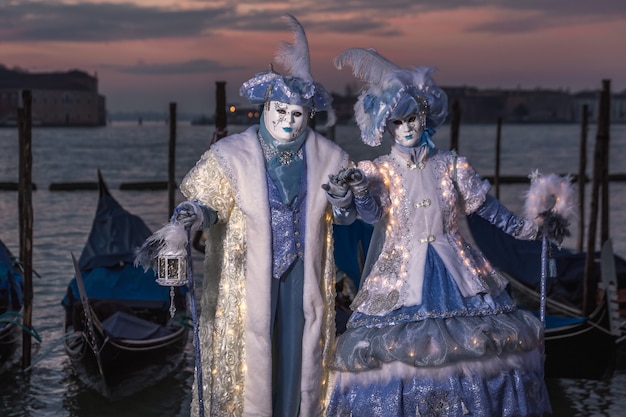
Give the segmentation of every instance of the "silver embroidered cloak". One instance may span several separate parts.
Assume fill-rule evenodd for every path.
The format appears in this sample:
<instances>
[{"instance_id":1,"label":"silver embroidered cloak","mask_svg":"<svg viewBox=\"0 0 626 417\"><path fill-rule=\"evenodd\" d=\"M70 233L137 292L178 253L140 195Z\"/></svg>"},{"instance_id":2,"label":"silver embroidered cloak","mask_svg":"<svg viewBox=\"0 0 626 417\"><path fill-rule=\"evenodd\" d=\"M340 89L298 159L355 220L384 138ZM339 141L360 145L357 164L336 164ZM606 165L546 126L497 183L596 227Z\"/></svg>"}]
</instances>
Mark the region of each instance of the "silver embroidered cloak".
<instances>
[{"instance_id":1,"label":"silver embroidered cloak","mask_svg":"<svg viewBox=\"0 0 626 417\"><path fill-rule=\"evenodd\" d=\"M206 416L272 416L272 376L270 328L270 292L272 264L270 215L264 157L257 138L258 126L253 126L242 133L229 136L212 145L181 182L180 189L188 200L196 200L218 212L218 223L209 228L206 248L205 269L201 300L200 337L203 378L203 399ZM304 303L305 325L302 350L303 354L300 417L321 416L328 375L326 367L334 339L334 286L335 272L332 241L332 213L321 185L327 182L329 174L335 173L348 164L348 155L338 146L313 131L309 131L306 141L307 187ZM194 386L193 415L198 413L197 390Z\"/></svg>"}]
</instances>

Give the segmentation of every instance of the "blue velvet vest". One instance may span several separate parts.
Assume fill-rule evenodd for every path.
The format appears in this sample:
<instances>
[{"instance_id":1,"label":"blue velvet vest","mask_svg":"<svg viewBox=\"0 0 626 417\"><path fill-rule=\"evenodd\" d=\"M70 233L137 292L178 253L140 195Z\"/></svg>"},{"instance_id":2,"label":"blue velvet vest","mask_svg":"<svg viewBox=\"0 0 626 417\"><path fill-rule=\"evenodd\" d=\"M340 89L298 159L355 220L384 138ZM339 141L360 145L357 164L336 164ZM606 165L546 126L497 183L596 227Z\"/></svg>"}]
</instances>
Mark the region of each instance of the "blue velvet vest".
<instances>
[{"instance_id":1,"label":"blue velvet vest","mask_svg":"<svg viewBox=\"0 0 626 417\"><path fill-rule=\"evenodd\" d=\"M300 188L298 196L291 205L283 203L280 191L268 174L267 178L270 210L272 226L273 264L272 274L274 278L280 279L297 258L303 259L304 255L305 235L306 179L306 165L304 163L300 180Z\"/></svg>"}]
</instances>

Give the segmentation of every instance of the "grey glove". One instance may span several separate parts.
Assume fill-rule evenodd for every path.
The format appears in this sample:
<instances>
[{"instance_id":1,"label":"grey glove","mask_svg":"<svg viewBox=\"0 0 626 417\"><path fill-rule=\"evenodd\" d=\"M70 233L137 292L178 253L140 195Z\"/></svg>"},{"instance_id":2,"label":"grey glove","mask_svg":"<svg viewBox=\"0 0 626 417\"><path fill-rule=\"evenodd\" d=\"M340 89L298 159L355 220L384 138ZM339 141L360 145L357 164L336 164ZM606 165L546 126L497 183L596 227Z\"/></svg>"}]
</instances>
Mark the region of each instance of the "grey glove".
<instances>
[{"instance_id":1,"label":"grey glove","mask_svg":"<svg viewBox=\"0 0 626 417\"><path fill-rule=\"evenodd\" d=\"M340 179L339 175L332 175L332 174L328 176L329 178L329 182L325 184L322 184L322 188L330 195L334 197L345 197L349 189L349 184L342 179Z\"/></svg>"},{"instance_id":2,"label":"grey glove","mask_svg":"<svg viewBox=\"0 0 626 417\"><path fill-rule=\"evenodd\" d=\"M204 222L204 216L201 207L197 204L191 201L183 201L175 208L172 216L169 222L176 222L184 225L184 227L190 229L193 233L201 228Z\"/></svg>"},{"instance_id":3,"label":"grey glove","mask_svg":"<svg viewBox=\"0 0 626 417\"><path fill-rule=\"evenodd\" d=\"M342 177L342 173L345 169L334 175L329 175L329 182L321 186L326 192L326 196L328 200L332 205L341 209L346 209L351 205L353 198L349 185Z\"/></svg>"},{"instance_id":4,"label":"grey glove","mask_svg":"<svg viewBox=\"0 0 626 417\"><path fill-rule=\"evenodd\" d=\"M357 168L351 167L343 170L339 173L340 179L347 183L354 194L354 196L358 198L364 194L367 190L369 185L367 178L363 172Z\"/></svg>"}]
</instances>

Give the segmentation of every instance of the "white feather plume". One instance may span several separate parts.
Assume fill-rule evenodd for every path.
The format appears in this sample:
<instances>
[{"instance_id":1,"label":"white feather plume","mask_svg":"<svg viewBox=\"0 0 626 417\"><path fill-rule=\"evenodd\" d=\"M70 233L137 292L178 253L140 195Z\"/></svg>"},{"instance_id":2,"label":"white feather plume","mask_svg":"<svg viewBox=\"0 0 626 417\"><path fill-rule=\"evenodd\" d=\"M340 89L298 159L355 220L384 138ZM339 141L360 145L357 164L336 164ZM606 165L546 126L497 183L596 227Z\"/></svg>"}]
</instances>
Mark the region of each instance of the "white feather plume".
<instances>
[{"instance_id":1,"label":"white feather plume","mask_svg":"<svg viewBox=\"0 0 626 417\"><path fill-rule=\"evenodd\" d=\"M146 270L150 268L154 268L157 257L167 254L182 253L186 253L186 248L189 241L189 236L183 224L176 222L170 222L147 238L143 245L137 250L134 263L135 266L141 266Z\"/></svg>"},{"instance_id":2,"label":"white feather plume","mask_svg":"<svg viewBox=\"0 0 626 417\"><path fill-rule=\"evenodd\" d=\"M334 64L336 68L341 70L346 64L351 66L353 71L353 75L361 80L374 85L379 85L388 74L399 69L399 67L390 61L378 54L376 50L372 48L351 48L346 50L334 58Z\"/></svg>"},{"instance_id":3,"label":"white feather plume","mask_svg":"<svg viewBox=\"0 0 626 417\"><path fill-rule=\"evenodd\" d=\"M575 192L569 176L563 177L555 174L541 175L537 170L530 175L531 185L527 194L524 208L526 218L532 221L540 227L543 225L543 213L550 212L557 214L566 220L570 220L576 213Z\"/></svg>"},{"instance_id":4,"label":"white feather plume","mask_svg":"<svg viewBox=\"0 0 626 417\"><path fill-rule=\"evenodd\" d=\"M288 21L289 25L294 32L294 43L281 42L275 57L276 61L284 65L286 70L293 76L302 79L307 82L312 82L311 68L308 43L304 29L297 19L292 14L284 14Z\"/></svg>"}]
</instances>

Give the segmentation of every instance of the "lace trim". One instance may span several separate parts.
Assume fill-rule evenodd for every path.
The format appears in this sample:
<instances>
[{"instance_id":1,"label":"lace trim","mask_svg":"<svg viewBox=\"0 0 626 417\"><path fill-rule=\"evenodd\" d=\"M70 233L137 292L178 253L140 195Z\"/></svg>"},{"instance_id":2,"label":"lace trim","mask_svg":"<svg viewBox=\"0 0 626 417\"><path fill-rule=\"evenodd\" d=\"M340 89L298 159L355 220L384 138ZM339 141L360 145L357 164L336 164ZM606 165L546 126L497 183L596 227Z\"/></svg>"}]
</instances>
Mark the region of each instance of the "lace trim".
<instances>
[{"instance_id":1,"label":"lace trim","mask_svg":"<svg viewBox=\"0 0 626 417\"><path fill-rule=\"evenodd\" d=\"M517 310L516 305L506 305L495 308L484 308L480 310L471 310L465 309L453 311L439 312L426 312L404 313L394 314L392 319L388 316L368 316L352 319L347 323L347 328L369 327L392 326L402 323L421 321L427 319L446 319L458 317L483 317L511 313Z\"/></svg>"},{"instance_id":2,"label":"lace trim","mask_svg":"<svg viewBox=\"0 0 626 417\"><path fill-rule=\"evenodd\" d=\"M406 285L408 277L408 255L413 245L414 237L413 230L408 228L410 212L409 203L404 197L406 191L407 172L404 166L405 160L396 158L392 155L387 155L377 159L374 164L364 164L362 167L369 180L371 174L381 179L372 183L381 182L385 187L385 191L388 196L388 207L384 207L388 216L388 232L380 254L357 296L350 307L354 310L358 310L367 314L384 314L404 304L406 297Z\"/></svg>"}]
</instances>

